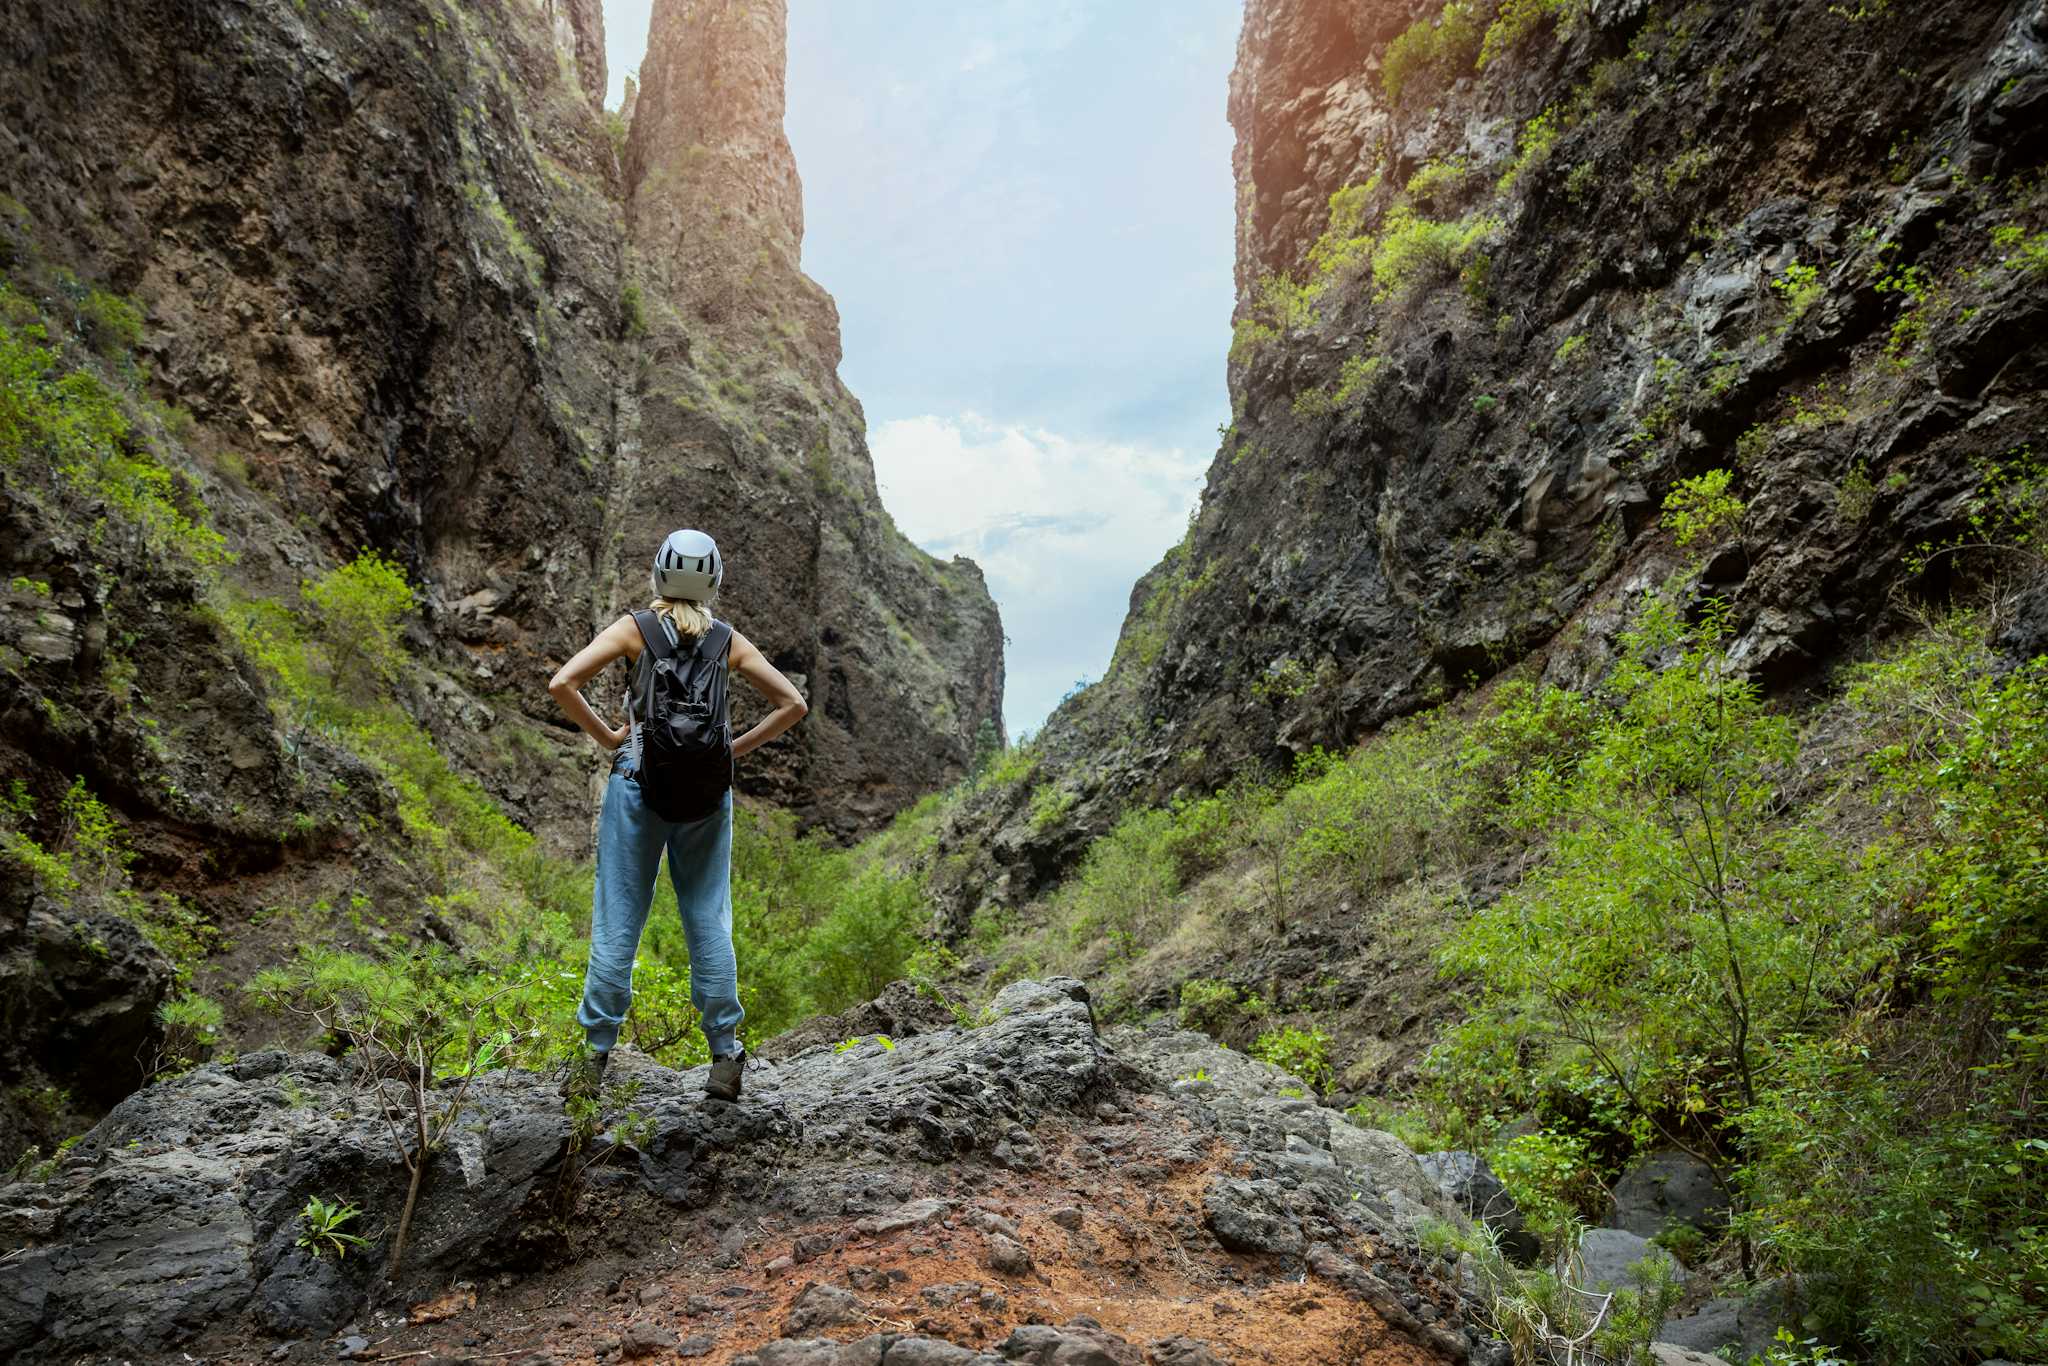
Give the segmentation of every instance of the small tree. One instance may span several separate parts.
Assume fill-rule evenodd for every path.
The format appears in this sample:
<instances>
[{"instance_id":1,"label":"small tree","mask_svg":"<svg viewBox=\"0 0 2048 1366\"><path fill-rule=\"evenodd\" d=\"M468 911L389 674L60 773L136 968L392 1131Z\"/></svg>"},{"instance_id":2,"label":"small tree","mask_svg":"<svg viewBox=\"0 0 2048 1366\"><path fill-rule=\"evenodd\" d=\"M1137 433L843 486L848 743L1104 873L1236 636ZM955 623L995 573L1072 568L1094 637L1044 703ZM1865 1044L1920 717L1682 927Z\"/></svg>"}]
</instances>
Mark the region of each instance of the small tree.
<instances>
[{"instance_id":1,"label":"small tree","mask_svg":"<svg viewBox=\"0 0 2048 1366\"><path fill-rule=\"evenodd\" d=\"M1529 817L1553 835L1548 862L1509 895L1474 917L1445 950L1446 965L1479 978L1486 1003L1459 1032L1476 1035L1507 1028L1537 1044L1535 1068L1560 1073L1589 1065L1618 1088L1636 1119L1708 1164L1733 1204L1740 1204L1735 1176L1744 1154L1729 1147L1725 1121L1755 1108L1782 1043L1822 1017L1882 952L1855 897L1850 858L1807 824L1775 822L1776 772L1796 751L1792 723L1766 709L1755 685L1732 670L1720 646L1720 617L1688 629L1666 602L1653 605L1610 683L1612 714L1569 782L1531 791Z\"/></svg>"},{"instance_id":2,"label":"small tree","mask_svg":"<svg viewBox=\"0 0 2048 1366\"><path fill-rule=\"evenodd\" d=\"M403 620L417 605L415 594L400 565L366 549L353 560L303 585L302 595L312 613L316 633L324 649L335 685L345 694L360 700L391 684L404 657L398 634Z\"/></svg>"},{"instance_id":3,"label":"small tree","mask_svg":"<svg viewBox=\"0 0 2048 1366\"><path fill-rule=\"evenodd\" d=\"M414 953L385 962L347 953L310 949L295 966L264 971L248 987L268 1004L308 1020L345 1044L355 1063L348 1073L353 1091L383 1120L410 1178L387 1267L387 1278L397 1276L429 1160L453 1129L475 1078L495 1064L513 1041L497 1006L515 990L510 986L491 987L448 972L440 952ZM394 1105L389 1088L396 1081L403 1101Z\"/></svg>"}]
</instances>

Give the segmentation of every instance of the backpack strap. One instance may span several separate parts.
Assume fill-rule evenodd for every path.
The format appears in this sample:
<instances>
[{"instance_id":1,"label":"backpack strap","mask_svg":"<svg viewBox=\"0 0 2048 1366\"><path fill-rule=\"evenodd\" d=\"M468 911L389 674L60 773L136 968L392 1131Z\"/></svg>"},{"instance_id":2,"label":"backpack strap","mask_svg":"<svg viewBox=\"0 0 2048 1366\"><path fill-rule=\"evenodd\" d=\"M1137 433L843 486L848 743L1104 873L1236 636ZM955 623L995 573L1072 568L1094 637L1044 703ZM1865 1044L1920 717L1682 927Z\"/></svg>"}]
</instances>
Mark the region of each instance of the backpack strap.
<instances>
[{"instance_id":1,"label":"backpack strap","mask_svg":"<svg viewBox=\"0 0 2048 1366\"><path fill-rule=\"evenodd\" d=\"M727 623L715 620L712 628L701 638L697 648L700 657L715 660L724 660L729 653L733 632L733 628Z\"/></svg>"},{"instance_id":2,"label":"backpack strap","mask_svg":"<svg viewBox=\"0 0 2048 1366\"><path fill-rule=\"evenodd\" d=\"M669 658L675 651L667 631L654 612L639 608L631 613L645 645L657 661Z\"/></svg>"}]
</instances>

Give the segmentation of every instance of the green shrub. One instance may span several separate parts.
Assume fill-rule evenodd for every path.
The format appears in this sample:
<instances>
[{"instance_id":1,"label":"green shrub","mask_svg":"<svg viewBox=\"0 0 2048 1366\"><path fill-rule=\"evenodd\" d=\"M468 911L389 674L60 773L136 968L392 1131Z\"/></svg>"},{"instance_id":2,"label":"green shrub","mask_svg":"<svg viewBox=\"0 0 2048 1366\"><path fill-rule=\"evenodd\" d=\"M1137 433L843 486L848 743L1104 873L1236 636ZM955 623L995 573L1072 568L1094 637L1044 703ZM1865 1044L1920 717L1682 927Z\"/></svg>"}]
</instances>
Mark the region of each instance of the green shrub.
<instances>
[{"instance_id":1,"label":"green shrub","mask_svg":"<svg viewBox=\"0 0 2048 1366\"><path fill-rule=\"evenodd\" d=\"M1699 1151L1706 1141L1686 1127L1704 1109L1734 1114L1754 1105L1776 1041L1819 1023L1827 1002L1887 959L1886 945L1872 932L1850 855L1811 827L1774 821L1772 773L1792 756L1797 736L1786 720L1766 710L1755 685L1729 668L1719 651L1714 620L1693 631L1660 601L1631 636L1611 682L1612 712L1552 803L1550 857L1541 868L1458 930L1442 956L1447 969L1472 973L1481 984L1482 1004L1446 1038L1468 1069L1505 1048L1516 1060L1498 1074L1519 1104L1587 1069L1606 1077L1636 1119L1656 1124L1671 1142ZM1705 1145L1726 1181L1736 1163Z\"/></svg>"},{"instance_id":2,"label":"green shrub","mask_svg":"<svg viewBox=\"0 0 2048 1366\"><path fill-rule=\"evenodd\" d=\"M1116 957L1128 960L1171 928L1179 887L1177 851L1182 833L1172 810L1158 808L1129 810L1110 831L1090 845L1077 872L1055 894L1054 909L1063 938L1074 948L1098 940L1106 943Z\"/></svg>"},{"instance_id":3,"label":"green shrub","mask_svg":"<svg viewBox=\"0 0 2048 1366\"><path fill-rule=\"evenodd\" d=\"M391 684L405 657L399 634L405 616L416 608L416 597L401 566L366 548L353 560L302 586L302 596L311 611L319 639L325 647L330 674L344 691L362 692Z\"/></svg>"},{"instance_id":4,"label":"green shrub","mask_svg":"<svg viewBox=\"0 0 2048 1366\"><path fill-rule=\"evenodd\" d=\"M1826 283L1820 279L1818 267L1795 262L1786 267L1779 277L1771 282L1771 288L1780 296L1785 308L1785 321L1787 325L1794 323L1826 294Z\"/></svg>"},{"instance_id":5,"label":"green shrub","mask_svg":"<svg viewBox=\"0 0 2048 1366\"><path fill-rule=\"evenodd\" d=\"M1594 738L1600 719L1592 701L1580 692L1510 679L1496 687L1492 707L1467 730L1457 757L1458 772L1470 783L1472 810L1483 821L1523 828L1549 820L1559 812L1579 762Z\"/></svg>"},{"instance_id":6,"label":"green shrub","mask_svg":"<svg viewBox=\"0 0 2048 1366\"><path fill-rule=\"evenodd\" d=\"M1563 1133L1544 1131L1521 1134L1488 1152L1488 1161L1532 1231L1550 1248L1564 1247L1583 1218L1598 1215L1605 1194L1583 1139Z\"/></svg>"},{"instance_id":7,"label":"green shrub","mask_svg":"<svg viewBox=\"0 0 2048 1366\"><path fill-rule=\"evenodd\" d=\"M811 967L810 1009L829 1014L875 998L888 984L906 976L928 908L916 882L891 876L872 866L857 876L836 896L833 907L806 936L803 948Z\"/></svg>"},{"instance_id":8,"label":"green shrub","mask_svg":"<svg viewBox=\"0 0 2048 1366\"><path fill-rule=\"evenodd\" d=\"M1478 214L1453 222L1440 222L1419 216L1404 206L1398 206L1387 214L1382 232L1374 247L1371 260L1376 300L1382 303L1416 294L1456 277L1480 244L1497 233L1502 226L1499 219Z\"/></svg>"},{"instance_id":9,"label":"green shrub","mask_svg":"<svg viewBox=\"0 0 2048 1366\"><path fill-rule=\"evenodd\" d=\"M1523 126L1516 153L1496 183L1496 193L1506 194L1519 180L1524 173L1545 163L1562 132L1562 119L1555 106L1545 109Z\"/></svg>"},{"instance_id":10,"label":"green shrub","mask_svg":"<svg viewBox=\"0 0 2048 1366\"><path fill-rule=\"evenodd\" d=\"M1869 1038L1851 1034L1791 1048L1761 1104L1743 1115L1743 1136L1759 1156L1746 1175L1753 1209L1742 1225L1768 1255L1803 1276L1812 1308L1808 1323L1838 1341L1863 1341L1878 1349L1874 1359L1912 1363L1955 1360L1952 1350L2037 1359L2048 1342L2048 1310L2038 1292L2048 1281L2048 1233L2036 1195L2048 1181L2048 1154L2019 1118L2027 1103L2009 1076L1992 1073L1976 1106L1949 1109L1922 1077L1886 1077L1869 1065Z\"/></svg>"},{"instance_id":11,"label":"green shrub","mask_svg":"<svg viewBox=\"0 0 2048 1366\"><path fill-rule=\"evenodd\" d=\"M1362 889L1420 872L1434 859L1456 848L1462 832L1467 785L1456 764L1453 722L1433 714L1384 730L1372 742L1340 757L1315 752L1301 761L1296 784L1278 797L1264 821L1276 838L1287 841L1289 863L1301 870L1333 869Z\"/></svg>"},{"instance_id":12,"label":"green shrub","mask_svg":"<svg viewBox=\"0 0 2048 1366\"><path fill-rule=\"evenodd\" d=\"M1327 225L1309 250L1307 258L1315 279L1326 280L1344 273L1368 259L1373 239L1366 230L1366 216L1380 183L1380 176L1376 173L1364 183L1343 186L1329 197Z\"/></svg>"},{"instance_id":13,"label":"green shrub","mask_svg":"<svg viewBox=\"0 0 2048 1366\"><path fill-rule=\"evenodd\" d=\"M1217 979L1197 978L1182 983L1179 993L1178 1020L1182 1028L1196 1030L1218 1037L1244 1020L1260 1018L1268 1012L1267 1003L1257 993L1241 993L1234 985Z\"/></svg>"},{"instance_id":14,"label":"green shrub","mask_svg":"<svg viewBox=\"0 0 2048 1366\"><path fill-rule=\"evenodd\" d=\"M1474 173L1473 167L1461 156L1445 159L1434 159L1424 163L1411 177L1406 186L1406 195L1417 204L1437 207L1455 201L1469 183Z\"/></svg>"},{"instance_id":15,"label":"green shrub","mask_svg":"<svg viewBox=\"0 0 2048 1366\"><path fill-rule=\"evenodd\" d=\"M1652 1366L1651 1344L1658 1338L1660 1327L1678 1303L1683 1291L1662 1261L1641 1262L1631 1272L1632 1283L1607 1295L1584 1293L1550 1267L1524 1268L1510 1266L1491 1243L1478 1249L1472 1258L1482 1304L1478 1315L1485 1332L1512 1345L1517 1362L1586 1360ZM1565 1255L1568 1264L1576 1265L1576 1237Z\"/></svg>"},{"instance_id":16,"label":"green shrub","mask_svg":"<svg viewBox=\"0 0 2048 1366\"><path fill-rule=\"evenodd\" d=\"M1038 750L1028 743L1009 746L1002 750L989 761L973 784L975 791L1012 786L1023 781L1035 771L1038 761Z\"/></svg>"},{"instance_id":17,"label":"green shrub","mask_svg":"<svg viewBox=\"0 0 2048 1366\"><path fill-rule=\"evenodd\" d=\"M1667 496L1662 508L1662 524L1673 532L1677 544L1683 549L1702 539L1717 541L1735 534L1746 511L1746 504L1728 491L1734 476L1727 469L1716 469L1679 482Z\"/></svg>"},{"instance_id":18,"label":"green shrub","mask_svg":"<svg viewBox=\"0 0 2048 1366\"><path fill-rule=\"evenodd\" d=\"M105 504L105 515L86 526L95 545L105 542L108 517L135 529L147 545L207 569L229 560L223 537L209 525L203 505L135 432L121 396L90 370L74 365L51 346L43 323L0 324L0 470L38 469L50 478L52 488L72 506L68 512L81 516L95 503ZM18 317L27 306L18 294L0 284L0 317Z\"/></svg>"},{"instance_id":19,"label":"green shrub","mask_svg":"<svg viewBox=\"0 0 2048 1366\"><path fill-rule=\"evenodd\" d=\"M2048 274L2048 232L2027 232L2023 227L2007 224L1991 230L1992 245L2003 254L2001 264L2036 275Z\"/></svg>"},{"instance_id":20,"label":"green shrub","mask_svg":"<svg viewBox=\"0 0 2048 1366\"><path fill-rule=\"evenodd\" d=\"M626 337L634 339L644 337L648 330L647 317L641 287L636 283L628 283L621 289L620 306L621 321Z\"/></svg>"},{"instance_id":21,"label":"green shrub","mask_svg":"<svg viewBox=\"0 0 2048 1366\"><path fill-rule=\"evenodd\" d=\"M1584 10L1585 0L1502 0L1497 15L1485 30L1476 62L1477 69L1484 70L1524 42L1547 21L1555 21L1561 36L1568 34L1571 26Z\"/></svg>"},{"instance_id":22,"label":"green shrub","mask_svg":"<svg viewBox=\"0 0 2048 1366\"><path fill-rule=\"evenodd\" d=\"M1044 831L1057 824L1077 804L1078 796L1073 790L1057 783L1045 783L1034 789L1031 801L1031 826L1034 831Z\"/></svg>"},{"instance_id":23,"label":"green shrub","mask_svg":"<svg viewBox=\"0 0 2048 1366\"><path fill-rule=\"evenodd\" d=\"M1381 82L1390 104L1399 105L1405 95L1426 87L1431 93L1469 70L1480 52L1487 24L1479 0L1450 0L1437 15L1418 20L1391 42L1382 56Z\"/></svg>"},{"instance_id":24,"label":"green shrub","mask_svg":"<svg viewBox=\"0 0 2048 1366\"><path fill-rule=\"evenodd\" d=\"M1252 1056L1292 1073L1320 1091L1326 1089L1332 1080L1332 1067L1329 1055L1330 1037L1319 1027L1313 1025L1306 1031L1292 1026L1281 1026L1260 1035L1248 1051Z\"/></svg>"},{"instance_id":25,"label":"green shrub","mask_svg":"<svg viewBox=\"0 0 2048 1366\"><path fill-rule=\"evenodd\" d=\"M166 1000L158 1007L157 1018L165 1033L159 1064L151 1070L156 1073L182 1071L200 1062L220 1040L225 1017L222 1005L210 998L191 992Z\"/></svg>"},{"instance_id":26,"label":"green shrub","mask_svg":"<svg viewBox=\"0 0 2048 1366\"><path fill-rule=\"evenodd\" d=\"M85 339L103 355L112 357L124 354L140 341L143 323L142 313L132 302L94 287L78 305L79 324Z\"/></svg>"}]
</instances>

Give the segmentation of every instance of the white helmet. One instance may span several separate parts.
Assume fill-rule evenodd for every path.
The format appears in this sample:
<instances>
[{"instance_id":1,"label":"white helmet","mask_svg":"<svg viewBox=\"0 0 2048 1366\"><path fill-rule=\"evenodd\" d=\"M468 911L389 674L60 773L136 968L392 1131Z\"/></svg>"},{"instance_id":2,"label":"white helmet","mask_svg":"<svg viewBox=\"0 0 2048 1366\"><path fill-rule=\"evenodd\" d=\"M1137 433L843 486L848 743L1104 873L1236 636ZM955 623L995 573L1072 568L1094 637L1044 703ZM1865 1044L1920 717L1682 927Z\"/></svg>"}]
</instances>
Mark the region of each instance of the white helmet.
<instances>
[{"instance_id":1,"label":"white helmet","mask_svg":"<svg viewBox=\"0 0 2048 1366\"><path fill-rule=\"evenodd\" d=\"M663 598L701 602L708 601L721 585L723 574L722 558L712 537L700 531L685 528L668 535L655 556L652 577L654 592Z\"/></svg>"}]
</instances>

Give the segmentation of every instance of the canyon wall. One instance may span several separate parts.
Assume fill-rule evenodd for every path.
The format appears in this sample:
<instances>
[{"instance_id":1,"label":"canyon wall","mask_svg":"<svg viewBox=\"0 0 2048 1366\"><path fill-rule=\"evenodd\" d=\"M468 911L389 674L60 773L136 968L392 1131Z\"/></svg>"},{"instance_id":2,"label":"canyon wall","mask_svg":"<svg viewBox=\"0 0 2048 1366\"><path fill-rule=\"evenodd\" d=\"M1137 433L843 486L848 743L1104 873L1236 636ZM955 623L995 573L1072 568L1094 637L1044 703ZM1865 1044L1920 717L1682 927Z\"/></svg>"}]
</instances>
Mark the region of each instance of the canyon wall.
<instances>
[{"instance_id":1,"label":"canyon wall","mask_svg":"<svg viewBox=\"0 0 2048 1366\"><path fill-rule=\"evenodd\" d=\"M1338 746L1523 662L1567 684L1599 677L1643 594L1692 559L1660 514L1673 490L1705 476L1747 510L1705 567L1700 595L1725 599L1734 658L1770 686L1790 686L1954 588L1958 557L1915 553L1964 532L1988 476L2026 457L2043 426L2048 347L2040 256L2048 9L2037 3L1656 5L1626 0L1489 6L1249 0L1229 94L1238 202L1235 332L1227 371L1233 414L1188 538L1139 584L1106 680L1067 702L1043 731L1031 782L985 792L956 825L955 914L989 893L1011 901L1040 890L1128 804L1213 788L1246 769L1275 771L1315 746Z\"/></svg>"},{"instance_id":2,"label":"canyon wall","mask_svg":"<svg viewBox=\"0 0 2048 1366\"><path fill-rule=\"evenodd\" d=\"M781 126L785 12L778 3L663 4L631 124L608 113L599 0L291 0L4 3L0 9L0 307L9 367L0 401L0 824L10 847L78 852L82 801L103 802L113 828L95 883L67 901L62 868L9 880L0 902L0 973L39 1023L12 1031L0 1067L60 1082L103 1106L137 1081L171 969L111 908L131 893L184 927L210 989L224 990L302 942L459 942L458 921L503 913L506 867L536 877L500 810L563 859L585 854L601 757L544 692L551 670L618 613L648 601L648 564L667 531L694 524L718 536L730 567L721 609L805 689L813 708L804 726L739 766L739 789L841 839L875 828L907 802L958 777L1001 727L1001 627L977 567L924 555L897 532L877 496L858 404L838 381L839 338L831 299L800 272L801 192ZM367 549L400 566L419 595L389 687L346 637L323 646L352 711L290 699L312 656L287 643L349 628L301 590ZM592 686L592 701L622 718L618 671ZM501 868L485 875L460 860L481 850Z\"/></svg>"}]
</instances>

